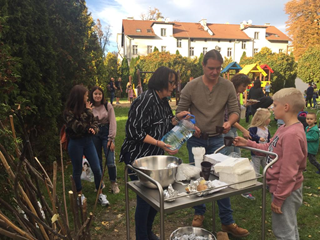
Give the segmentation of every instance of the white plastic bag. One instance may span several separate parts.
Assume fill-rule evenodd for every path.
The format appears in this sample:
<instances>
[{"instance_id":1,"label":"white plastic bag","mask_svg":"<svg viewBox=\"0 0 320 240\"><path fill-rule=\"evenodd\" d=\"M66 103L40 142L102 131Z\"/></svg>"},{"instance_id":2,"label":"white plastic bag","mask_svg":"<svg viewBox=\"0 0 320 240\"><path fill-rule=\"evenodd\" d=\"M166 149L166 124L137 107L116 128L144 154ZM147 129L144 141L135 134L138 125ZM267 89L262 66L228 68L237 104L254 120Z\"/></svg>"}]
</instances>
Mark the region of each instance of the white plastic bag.
<instances>
[{"instance_id":1,"label":"white plastic bag","mask_svg":"<svg viewBox=\"0 0 320 240\"><path fill-rule=\"evenodd\" d=\"M83 158L82 165L82 170L81 179L86 181L93 182L94 182L94 176L89 164L89 163L86 158Z\"/></svg>"},{"instance_id":2,"label":"white plastic bag","mask_svg":"<svg viewBox=\"0 0 320 240\"><path fill-rule=\"evenodd\" d=\"M199 174L201 170L201 169L192 165L181 163L178 167L176 175L176 179L174 180L179 181L189 180L192 178L199 178L200 175Z\"/></svg>"}]
</instances>

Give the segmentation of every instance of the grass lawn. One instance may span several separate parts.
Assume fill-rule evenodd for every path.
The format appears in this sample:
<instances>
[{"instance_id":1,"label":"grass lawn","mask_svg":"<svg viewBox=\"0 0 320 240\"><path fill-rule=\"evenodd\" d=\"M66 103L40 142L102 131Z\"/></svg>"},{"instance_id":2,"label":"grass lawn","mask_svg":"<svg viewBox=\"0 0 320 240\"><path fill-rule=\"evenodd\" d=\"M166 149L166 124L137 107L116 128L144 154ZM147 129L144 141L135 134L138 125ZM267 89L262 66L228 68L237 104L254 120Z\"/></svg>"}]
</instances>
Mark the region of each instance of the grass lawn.
<instances>
[{"instance_id":1,"label":"grass lawn","mask_svg":"<svg viewBox=\"0 0 320 240\"><path fill-rule=\"evenodd\" d=\"M107 193L111 206L107 208L98 205L96 213L96 217L92 229L92 239L109 239L111 236L120 240L126 239L125 218L124 172L124 163L118 163L120 149L125 135L125 125L129 108L116 106L115 110L117 122L116 153L118 180L121 192L115 196L108 192L110 184L106 175L105 180L106 187L104 192ZM320 233L320 197L320 193L318 187L320 187L320 176L314 172L317 169L308 162L307 170L304 174L305 179L303 189L303 204L300 209L298 215L298 222L300 230L300 239L319 239ZM246 199L241 196L236 196L231 198L234 219L238 225L249 230L251 234L244 239L250 239L255 240L260 239L261 225L261 214L262 194L260 190L251 193L257 199L253 201ZM194 210L189 208L166 215L165 219L166 235L167 240L171 232L179 227L191 225ZM88 212L92 211L96 195L94 192L94 183L82 181L83 185L83 192L87 198L88 206ZM270 194L267 194L266 239L275 239L271 229L271 223ZM131 239L134 239L134 220L135 194L130 190ZM211 204L208 204L205 217L204 228L211 231ZM188 163L188 155L186 145L184 145L176 156ZM67 160L66 179L67 191L71 189L68 176L72 174L72 166L69 160ZM269 129L273 137L277 127L275 121L271 121ZM155 233L159 234L159 215L157 215L154 226ZM246 157L250 157L250 152L242 149L242 155ZM220 228L220 221L216 212L217 226L218 231ZM244 120L241 120L241 126L247 126ZM72 220L71 211L68 218ZM319 159L319 153L316 158ZM229 239L237 239L231 237Z\"/></svg>"}]
</instances>

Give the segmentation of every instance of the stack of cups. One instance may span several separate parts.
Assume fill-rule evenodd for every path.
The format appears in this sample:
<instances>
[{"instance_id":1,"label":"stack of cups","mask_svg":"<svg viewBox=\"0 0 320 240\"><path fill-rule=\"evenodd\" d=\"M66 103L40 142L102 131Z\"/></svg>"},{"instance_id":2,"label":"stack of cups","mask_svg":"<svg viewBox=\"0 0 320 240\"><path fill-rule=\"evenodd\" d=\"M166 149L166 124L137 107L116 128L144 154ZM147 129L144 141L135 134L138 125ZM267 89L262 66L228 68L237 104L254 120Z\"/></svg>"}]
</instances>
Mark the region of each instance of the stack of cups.
<instances>
[{"instance_id":1,"label":"stack of cups","mask_svg":"<svg viewBox=\"0 0 320 240\"><path fill-rule=\"evenodd\" d=\"M192 148L192 152L194 156L194 158L195 166L200 169L201 169L201 162L203 161L205 153L205 148L203 147L194 147Z\"/></svg>"}]
</instances>

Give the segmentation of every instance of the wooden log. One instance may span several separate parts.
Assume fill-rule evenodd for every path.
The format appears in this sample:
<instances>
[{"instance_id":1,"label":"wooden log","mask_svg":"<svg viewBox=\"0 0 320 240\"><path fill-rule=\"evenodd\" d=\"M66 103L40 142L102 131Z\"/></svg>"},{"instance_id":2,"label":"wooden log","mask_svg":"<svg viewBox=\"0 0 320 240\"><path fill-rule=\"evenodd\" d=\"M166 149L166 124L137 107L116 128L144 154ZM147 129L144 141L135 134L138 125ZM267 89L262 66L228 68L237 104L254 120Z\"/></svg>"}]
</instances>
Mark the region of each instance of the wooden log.
<instances>
[{"instance_id":1,"label":"wooden log","mask_svg":"<svg viewBox=\"0 0 320 240\"><path fill-rule=\"evenodd\" d=\"M17 157L18 159L20 156L20 151L19 151L16 139L15 129L13 119L13 115L9 115L10 121L12 132L13 137L15 145L15 149Z\"/></svg>"},{"instance_id":2,"label":"wooden log","mask_svg":"<svg viewBox=\"0 0 320 240\"><path fill-rule=\"evenodd\" d=\"M11 222L7 217L2 214L2 212L0 212L0 218L11 228L16 232L18 233L27 239L31 240L35 240L35 238L27 233L27 232L24 231Z\"/></svg>"},{"instance_id":3,"label":"wooden log","mask_svg":"<svg viewBox=\"0 0 320 240\"><path fill-rule=\"evenodd\" d=\"M57 177L57 163L55 160L53 163L53 189L52 206L53 214L56 214L57 213L56 206L56 193ZM53 223L53 229L56 229L56 225L57 224Z\"/></svg>"},{"instance_id":4,"label":"wooden log","mask_svg":"<svg viewBox=\"0 0 320 240\"><path fill-rule=\"evenodd\" d=\"M28 240L28 238L22 236L17 234L18 233L13 233L2 228L0 228L0 235L3 236L9 237L10 239L19 240Z\"/></svg>"},{"instance_id":5,"label":"wooden log","mask_svg":"<svg viewBox=\"0 0 320 240\"><path fill-rule=\"evenodd\" d=\"M87 227L88 226L92 225L91 224L91 222L93 218L93 214L91 212L90 215L85 222L81 227L77 233L76 238L75 236L75 240L80 239L80 236L82 236L84 231Z\"/></svg>"},{"instance_id":6,"label":"wooden log","mask_svg":"<svg viewBox=\"0 0 320 240\"><path fill-rule=\"evenodd\" d=\"M72 186L72 190L74 194L73 195L73 205L75 212L75 216L76 216L74 224L77 224L78 229L79 229L81 225L80 222L78 206L77 201L77 190L75 184L75 183L72 176L70 176Z\"/></svg>"},{"instance_id":7,"label":"wooden log","mask_svg":"<svg viewBox=\"0 0 320 240\"><path fill-rule=\"evenodd\" d=\"M67 226L69 226L69 220L66 201L65 183L65 181L64 167L63 158L63 153L62 144L60 140L60 152L61 168L62 180L63 196L64 209L65 213L66 221Z\"/></svg>"},{"instance_id":8,"label":"wooden log","mask_svg":"<svg viewBox=\"0 0 320 240\"><path fill-rule=\"evenodd\" d=\"M76 206L73 206L77 203L74 203L74 195L73 191L69 191L69 196L70 206L73 216L74 224L75 232L77 232L79 228L79 225L77 224L78 214L76 212Z\"/></svg>"}]
</instances>

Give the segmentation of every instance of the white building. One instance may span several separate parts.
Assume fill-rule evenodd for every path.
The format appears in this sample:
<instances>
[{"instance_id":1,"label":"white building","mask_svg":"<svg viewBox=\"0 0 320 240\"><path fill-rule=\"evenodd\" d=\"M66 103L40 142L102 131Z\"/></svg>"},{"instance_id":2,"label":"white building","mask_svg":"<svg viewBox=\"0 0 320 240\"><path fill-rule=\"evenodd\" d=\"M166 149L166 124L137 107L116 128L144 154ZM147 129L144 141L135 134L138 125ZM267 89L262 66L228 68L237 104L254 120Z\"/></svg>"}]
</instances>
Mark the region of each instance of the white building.
<instances>
[{"instance_id":1,"label":"white building","mask_svg":"<svg viewBox=\"0 0 320 240\"><path fill-rule=\"evenodd\" d=\"M123 56L129 60L134 57L146 55L154 50L155 46L161 51L167 51L173 54L178 50L181 55L187 57L200 56L201 53L205 53L212 49L216 49L220 51L223 57L232 57L233 60L239 62L244 50L248 57L252 56L264 47L269 47L273 52L280 53L278 52L288 53L288 43L291 39L275 27L269 24L261 25L252 25L251 23L233 24L217 24L207 23L206 18L196 23L142 20L124 19L122 23L122 33L117 35L118 48L120 51L119 57Z\"/></svg>"}]
</instances>

